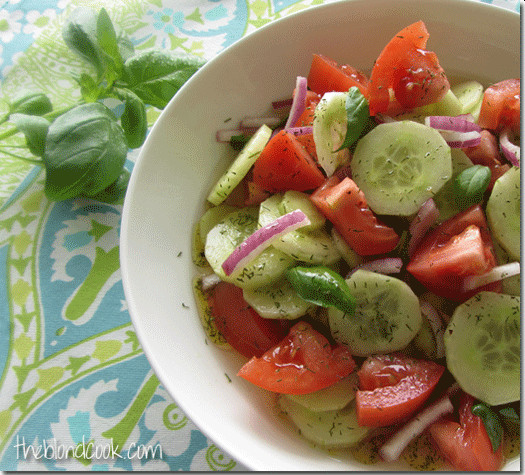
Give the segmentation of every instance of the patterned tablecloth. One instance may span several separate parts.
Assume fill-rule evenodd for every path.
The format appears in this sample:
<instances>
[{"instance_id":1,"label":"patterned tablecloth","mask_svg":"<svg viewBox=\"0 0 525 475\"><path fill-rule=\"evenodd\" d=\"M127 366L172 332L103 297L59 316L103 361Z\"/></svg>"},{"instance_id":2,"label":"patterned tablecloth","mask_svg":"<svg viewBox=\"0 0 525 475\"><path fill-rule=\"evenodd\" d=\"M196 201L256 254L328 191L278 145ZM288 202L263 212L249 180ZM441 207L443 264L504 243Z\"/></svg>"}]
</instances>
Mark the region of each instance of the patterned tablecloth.
<instances>
[{"instance_id":1,"label":"patterned tablecloth","mask_svg":"<svg viewBox=\"0 0 525 475\"><path fill-rule=\"evenodd\" d=\"M123 292L119 267L119 230L122 206L105 204L87 199L50 202L43 193L44 174L39 167L12 156L0 146L0 470L176 470L191 471L244 469L208 439L184 415L159 382L142 351L130 320ZM68 13L78 6L105 7L113 21L129 35L137 50L158 47L192 53L209 60L230 44L268 22L301 9L332 0L0 0L0 77L2 84L0 116L7 110L6 101L24 87L45 91L56 105L67 105L78 98L78 87L69 76L72 69L82 70L82 63L67 50L61 36L61 28ZM518 0L481 0L519 11L520 5ZM151 126L160 112L150 107L147 120ZM138 149L128 155L126 167L131 171ZM66 457L65 450L72 447L78 450Z\"/></svg>"}]
</instances>

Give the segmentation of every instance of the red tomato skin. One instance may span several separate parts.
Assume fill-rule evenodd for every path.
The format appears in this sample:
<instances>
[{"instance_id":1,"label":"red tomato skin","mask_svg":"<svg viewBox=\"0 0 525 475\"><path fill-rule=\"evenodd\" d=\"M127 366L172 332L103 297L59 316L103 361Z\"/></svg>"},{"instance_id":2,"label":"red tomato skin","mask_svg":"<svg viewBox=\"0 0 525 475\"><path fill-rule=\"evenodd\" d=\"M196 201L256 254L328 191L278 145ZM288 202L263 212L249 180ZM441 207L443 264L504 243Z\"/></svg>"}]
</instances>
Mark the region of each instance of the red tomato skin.
<instances>
[{"instance_id":1,"label":"red tomato skin","mask_svg":"<svg viewBox=\"0 0 525 475\"><path fill-rule=\"evenodd\" d=\"M245 357L261 356L266 351L278 343L286 335L288 327L286 322L262 318L257 312L247 304L243 297L242 289L230 283L220 281L210 292L209 297L215 323L219 331L230 345Z\"/></svg>"},{"instance_id":2,"label":"red tomato skin","mask_svg":"<svg viewBox=\"0 0 525 475\"><path fill-rule=\"evenodd\" d=\"M435 53L425 50L429 35L424 22L418 21L406 27L393 37L380 54L375 63L371 73L367 96L371 116L380 113L398 113L408 109L436 102L443 97L451 87ZM395 101L391 97L391 90L395 96Z\"/></svg>"},{"instance_id":3,"label":"red tomato skin","mask_svg":"<svg viewBox=\"0 0 525 475\"><path fill-rule=\"evenodd\" d=\"M379 221L368 206L364 195L352 179L346 176L341 182L337 176L332 176L309 197L317 208L334 226L353 250L361 255L371 255L391 252L396 246L400 238L393 229Z\"/></svg>"},{"instance_id":4,"label":"red tomato skin","mask_svg":"<svg viewBox=\"0 0 525 475\"><path fill-rule=\"evenodd\" d=\"M479 125L484 128L499 131L506 127L510 127L512 130L516 131L520 129L520 79L506 79L490 86L486 89L484 93L478 121Z\"/></svg>"},{"instance_id":5,"label":"red tomato skin","mask_svg":"<svg viewBox=\"0 0 525 475\"><path fill-rule=\"evenodd\" d=\"M369 357L357 372L359 379L359 389L356 394L357 419L360 426L383 427L402 422L416 412L430 396L446 368L431 361L410 358L400 353L388 355L377 355Z\"/></svg>"},{"instance_id":6,"label":"red tomato skin","mask_svg":"<svg viewBox=\"0 0 525 475\"><path fill-rule=\"evenodd\" d=\"M323 55L314 53L307 81L308 85L311 90L322 96L324 93L333 91L340 92L346 92L352 87L358 87L362 94L366 95L369 81L368 77L362 72L347 64L340 65L335 61Z\"/></svg>"},{"instance_id":7,"label":"red tomato skin","mask_svg":"<svg viewBox=\"0 0 525 475\"><path fill-rule=\"evenodd\" d=\"M426 235L415 251L406 268L412 275L426 287L437 295L459 302L466 300L481 290L501 291L501 282L493 283L468 292L463 291L463 282L466 277L485 273L492 269L496 264L492 240L483 210L480 205L475 205L451 218Z\"/></svg>"},{"instance_id":8,"label":"red tomato skin","mask_svg":"<svg viewBox=\"0 0 525 475\"><path fill-rule=\"evenodd\" d=\"M304 394L313 392L332 385L353 372L355 368L355 363L348 349L342 345L330 346L329 341L309 324L305 322L299 322L292 327L289 333L282 341L259 357L252 357L240 370L237 375L266 390L283 394Z\"/></svg>"},{"instance_id":9,"label":"red tomato skin","mask_svg":"<svg viewBox=\"0 0 525 475\"><path fill-rule=\"evenodd\" d=\"M253 169L253 182L262 189L273 193L286 190L307 191L317 188L324 182L325 178L312 157L294 135L283 130L274 135L267 144L255 162Z\"/></svg>"},{"instance_id":10,"label":"red tomato skin","mask_svg":"<svg viewBox=\"0 0 525 475\"><path fill-rule=\"evenodd\" d=\"M464 392L460 401L459 415L459 423L449 418L442 418L429 426L429 432L434 443L456 471L497 471L503 466L503 449L501 445L494 453L490 440L480 417L472 414L471 410L475 402L474 398Z\"/></svg>"},{"instance_id":11,"label":"red tomato skin","mask_svg":"<svg viewBox=\"0 0 525 475\"><path fill-rule=\"evenodd\" d=\"M496 180L510 169L510 165L506 164L501 161L501 156L498 141L494 134L488 130L481 130L481 140L479 145L473 147L465 148L463 150L470 160L475 164L487 166L491 169L491 178L488 189L491 190Z\"/></svg>"}]
</instances>

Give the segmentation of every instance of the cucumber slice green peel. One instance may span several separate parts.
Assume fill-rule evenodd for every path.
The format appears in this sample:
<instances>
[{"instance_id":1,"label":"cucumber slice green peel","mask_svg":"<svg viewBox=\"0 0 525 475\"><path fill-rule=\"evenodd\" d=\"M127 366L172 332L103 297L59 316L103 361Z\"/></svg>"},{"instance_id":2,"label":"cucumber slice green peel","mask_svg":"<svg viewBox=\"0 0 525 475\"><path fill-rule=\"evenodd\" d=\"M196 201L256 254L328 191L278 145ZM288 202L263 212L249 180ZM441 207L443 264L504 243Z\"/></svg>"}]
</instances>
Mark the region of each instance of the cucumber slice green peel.
<instances>
[{"instance_id":1,"label":"cucumber slice green peel","mask_svg":"<svg viewBox=\"0 0 525 475\"><path fill-rule=\"evenodd\" d=\"M288 280L299 296L307 301L323 307L334 307L349 315L353 315L355 310L355 299L351 293L347 283L340 275L325 266L307 267L298 266L288 270L285 275Z\"/></svg>"},{"instance_id":2,"label":"cucumber slice green peel","mask_svg":"<svg viewBox=\"0 0 525 475\"><path fill-rule=\"evenodd\" d=\"M411 120L380 124L358 141L351 163L352 176L357 185L363 192L371 209L378 214L404 216L410 216L417 212L422 204L437 193L450 178L452 174L451 149L437 130L412 121Z\"/></svg>"},{"instance_id":3,"label":"cucumber slice green peel","mask_svg":"<svg viewBox=\"0 0 525 475\"><path fill-rule=\"evenodd\" d=\"M446 329L444 339L447 367L463 390L489 405L500 405L520 400L520 297L483 291L457 307Z\"/></svg>"}]
</instances>

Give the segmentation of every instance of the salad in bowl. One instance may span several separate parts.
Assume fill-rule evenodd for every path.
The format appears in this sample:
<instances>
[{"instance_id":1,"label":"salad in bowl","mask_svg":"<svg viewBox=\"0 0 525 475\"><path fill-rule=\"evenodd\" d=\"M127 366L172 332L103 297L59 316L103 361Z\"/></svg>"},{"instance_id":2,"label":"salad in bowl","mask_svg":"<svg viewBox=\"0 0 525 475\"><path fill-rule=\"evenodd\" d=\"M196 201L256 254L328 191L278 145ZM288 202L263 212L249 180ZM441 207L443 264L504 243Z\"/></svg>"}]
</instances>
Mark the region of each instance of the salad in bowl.
<instances>
[{"instance_id":1,"label":"salad in bowl","mask_svg":"<svg viewBox=\"0 0 525 475\"><path fill-rule=\"evenodd\" d=\"M516 303L519 298L519 254L515 246L517 194L519 130L513 129L513 96L502 93L519 79L519 14L483 3L460 0L350 0L308 8L264 25L207 62L176 94L154 125L135 164L125 200L121 230L121 267L128 308L141 346L164 387L198 428L245 469L269 471L449 470L459 463L519 470L519 404L516 399ZM504 118L497 125L483 123L482 102L492 94L502 98L492 117ZM424 67L388 69L388 48L405 61L419 58ZM417 36L415 49L397 34L407 28ZM400 406L386 404L395 392L406 397ZM501 328L492 321L499 314L510 316ZM374 64L383 65L383 73L374 75ZM496 431L487 429L487 421L496 421Z\"/></svg>"},{"instance_id":2,"label":"salad in bowl","mask_svg":"<svg viewBox=\"0 0 525 475\"><path fill-rule=\"evenodd\" d=\"M394 33L366 74L350 64L342 64L320 51L313 52L309 69L295 79L288 98L274 98L269 114L244 117L237 126L218 130L216 140L237 150L234 158L208 192L206 209L194 229L193 260L198 270L193 289L207 337L222 349L242 355L235 375L271 395L269 402L310 444L328 451L350 451L361 463L394 462L403 457L416 469L440 469L447 466L460 471L496 471L519 454L520 376L520 78L508 78L486 85L473 78L449 77L435 52L426 47L431 33L421 19Z\"/></svg>"}]
</instances>

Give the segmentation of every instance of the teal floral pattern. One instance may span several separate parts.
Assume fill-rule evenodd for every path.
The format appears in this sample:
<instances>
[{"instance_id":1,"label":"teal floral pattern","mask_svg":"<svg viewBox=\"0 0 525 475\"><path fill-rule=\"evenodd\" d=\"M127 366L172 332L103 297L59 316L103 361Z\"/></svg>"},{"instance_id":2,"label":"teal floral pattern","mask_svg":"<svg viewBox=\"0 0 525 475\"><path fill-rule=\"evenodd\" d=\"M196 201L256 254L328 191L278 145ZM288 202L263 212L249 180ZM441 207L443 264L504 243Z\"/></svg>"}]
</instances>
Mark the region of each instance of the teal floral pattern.
<instances>
[{"instance_id":1,"label":"teal floral pattern","mask_svg":"<svg viewBox=\"0 0 525 475\"><path fill-rule=\"evenodd\" d=\"M54 203L47 200L43 192L45 176L40 169L0 151L0 469L32 471L51 470L93 471L132 470L155 471L224 471L245 469L212 442L189 420L159 382L142 351L130 320L122 286L119 262L119 238L122 204L109 205L85 199ZM7 99L23 88L45 90L57 107L67 105L77 98L78 88L69 74L71 70L82 71L83 64L66 49L60 34L65 17L77 6L105 7L116 25L127 33L137 49L164 48L210 59L241 38L269 22L302 9L334 0L3 0L0 12L0 115L7 110ZM499 6L519 10L519 2L512 0L492 0ZM127 168L131 171L138 151L128 154ZM151 126L160 113L152 108L147 113ZM15 136L8 143L15 150L21 139Z\"/></svg>"}]
</instances>

